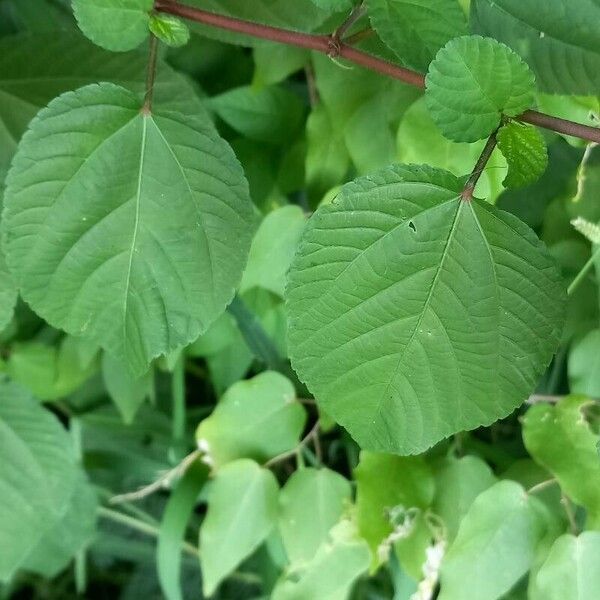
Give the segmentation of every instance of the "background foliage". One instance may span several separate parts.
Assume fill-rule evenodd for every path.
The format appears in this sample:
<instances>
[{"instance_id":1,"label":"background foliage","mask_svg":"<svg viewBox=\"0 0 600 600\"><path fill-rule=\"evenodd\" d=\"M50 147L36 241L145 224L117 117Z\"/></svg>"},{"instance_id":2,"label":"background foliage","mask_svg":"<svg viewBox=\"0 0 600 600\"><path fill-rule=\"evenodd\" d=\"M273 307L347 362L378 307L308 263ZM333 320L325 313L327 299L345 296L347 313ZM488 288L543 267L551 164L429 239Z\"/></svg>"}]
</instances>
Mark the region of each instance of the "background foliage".
<instances>
[{"instance_id":1,"label":"background foliage","mask_svg":"<svg viewBox=\"0 0 600 600\"><path fill-rule=\"evenodd\" d=\"M0 0L0 196L2 203L0 270L0 598L196 598L302 600L593 600L600 596L600 339L599 290L600 150L595 143L518 121L531 108L596 128L600 119L600 7L591 0L365 0L187 0L192 7L294 31L324 35L425 75L423 91L336 56L274 42L170 16L143 0Z\"/></svg>"}]
</instances>

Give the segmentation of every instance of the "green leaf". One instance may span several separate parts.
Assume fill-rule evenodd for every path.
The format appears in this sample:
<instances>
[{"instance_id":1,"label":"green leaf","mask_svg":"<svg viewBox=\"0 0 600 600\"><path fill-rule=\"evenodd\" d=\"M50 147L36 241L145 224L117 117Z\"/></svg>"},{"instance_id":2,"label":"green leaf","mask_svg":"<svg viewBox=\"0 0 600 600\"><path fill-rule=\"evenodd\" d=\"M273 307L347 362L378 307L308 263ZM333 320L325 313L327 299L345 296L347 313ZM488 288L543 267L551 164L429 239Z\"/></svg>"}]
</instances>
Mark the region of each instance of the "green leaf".
<instances>
[{"instance_id":1,"label":"green leaf","mask_svg":"<svg viewBox=\"0 0 600 600\"><path fill-rule=\"evenodd\" d=\"M261 223L252 242L248 258L248 262L240 286L240 291L243 292L253 287L261 287L283 297L286 280L286 275L293 258L298 243L306 222L302 209L294 205L289 205L276 209L268 214Z\"/></svg>"},{"instance_id":2,"label":"green leaf","mask_svg":"<svg viewBox=\"0 0 600 600\"><path fill-rule=\"evenodd\" d=\"M543 528L532 502L522 487L514 482L502 481L480 494L471 506L460 527L456 539L450 546L442 563L440 600L496 600L506 594L529 569L534 559L536 547L543 534Z\"/></svg>"},{"instance_id":3,"label":"green leaf","mask_svg":"<svg viewBox=\"0 0 600 600\"><path fill-rule=\"evenodd\" d=\"M5 257L3 252L0 248L0 332L9 324L13 316L18 294L13 278L8 270Z\"/></svg>"},{"instance_id":4,"label":"green leaf","mask_svg":"<svg viewBox=\"0 0 600 600\"><path fill-rule=\"evenodd\" d=\"M125 51L133 49L140 45L147 37L150 15L153 4L152 0L72 0L74 13L80 28L85 35L96 44L112 51Z\"/></svg>"},{"instance_id":5,"label":"green leaf","mask_svg":"<svg viewBox=\"0 0 600 600\"><path fill-rule=\"evenodd\" d=\"M272 600L304 600L308 599L347 600L354 581L369 567L370 554L367 544L357 536L353 525L348 521L343 521L331 532L331 540L321 545L310 562L302 569L290 573L278 582L271 596Z\"/></svg>"},{"instance_id":6,"label":"green leaf","mask_svg":"<svg viewBox=\"0 0 600 600\"><path fill-rule=\"evenodd\" d=\"M600 588L600 532L585 531L577 537L567 534L563 535L555 541L546 560L538 572L533 583L530 600L590 600L596 597Z\"/></svg>"},{"instance_id":7,"label":"green leaf","mask_svg":"<svg viewBox=\"0 0 600 600\"><path fill-rule=\"evenodd\" d=\"M280 86L271 86L256 88L249 86L245 86L230 90L209 100L208 106L216 112L219 117L234 129L250 139L275 144L285 143L299 131L302 124L304 109L303 103L297 95Z\"/></svg>"},{"instance_id":8,"label":"green leaf","mask_svg":"<svg viewBox=\"0 0 600 600\"><path fill-rule=\"evenodd\" d=\"M342 476L335 472L325 468L318 469L306 468L295 472L288 480L280 493L279 501L280 505L279 528L285 549L292 568L304 565L312 560L321 544L325 542L332 527L339 521L346 506L351 502L351 484Z\"/></svg>"},{"instance_id":9,"label":"green leaf","mask_svg":"<svg viewBox=\"0 0 600 600\"><path fill-rule=\"evenodd\" d=\"M181 600L182 596L180 576L182 553L181 546L185 539L186 529L199 495L208 477L208 468L204 465L195 463L188 468L169 498L165 507L159 530L156 559L158 576L161 588L167 600Z\"/></svg>"},{"instance_id":10,"label":"green leaf","mask_svg":"<svg viewBox=\"0 0 600 600\"><path fill-rule=\"evenodd\" d=\"M580 0L573 2L566 0L526 0L472 0L472 22L474 30L492 36L508 45L520 53L531 66L542 89L554 93L596 94L600 86L600 30L596 25L600 20L600 6L593 0Z\"/></svg>"},{"instance_id":11,"label":"green leaf","mask_svg":"<svg viewBox=\"0 0 600 600\"><path fill-rule=\"evenodd\" d=\"M509 188L520 187L532 184L539 179L546 169L548 164L548 155L545 141L538 129L530 125L519 123L515 121L510 121L499 129L497 136L498 146L508 163L508 173L502 184Z\"/></svg>"},{"instance_id":12,"label":"green leaf","mask_svg":"<svg viewBox=\"0 0 600 600\"><path fill-rule=\"evenodd\" d=\"M555 406L547 404L539 404L531 407L527 412L523 421L523 439L528 450L535 461L548 469L556 478L565 494L575 502L585 507L588 512L587 523L590 528L600 528L600 462L596 448L600 438L591 428L584 415L584 409L593 402L582 396L571 396L562 400Z\"/></svg>"},{"instance_id":13,"label":"green leaf","mask_svg":"<svg viewBox=\"0 0 600 600\"><path fill-rule=\"evenodd\" d=\"M314 5L324 10L335 12L334 11L350 10L353 5L353 0L311 0Z\"/></svg>"},{"instance_id":14,"label":"green leaf","mask_svg":"<svg viewBox=\"0 0 600 600\"><path fill-rule=\"evenodd\" d=\"M203 590L205 595L212 595L219 583L231 573L243 559L250 555L267 537L276 523L278 507L278 484L273 474L250 460L242 459L229 464L218 471L209 491L208 504L208 512L200 530L200 562L203 578Z\"/></svg>"},{"instance_id":15,"label":"green leaf","mask_svg":"<svg viewBox=\"0 0 600 600\"><path fill-rule=\"evenodd\" d=\"M441 517L446 527L449 541L454 539L458 531L461 521L478 495L490 487L496 482L496 478L487 464L476 456L466 456L458 459L450 458L444 460L435 471L436 489L436 494L433 504L433 512Z\"/></svg>"},{"instance_id":16,"label":"green leaf","mask_svg":"<svg viewBox=\"0 0 600 600\"><path fill-rule=\"evenodd\" d=\"M409 107L403 117L397 132L397 160L406 164L425 164L447 170L459 177L471 172L484 147L484 139L474 143L457 143L445 138L433 121L427 110L423 96ZM503 191L502 178L506 171L506 162L501 152L495 150L480 177L475 190L475 196L487 198L492 204Z\"/></svg>"},{"instance_id":17,"label":"green leaf","mask_svg":"<svg viewBox=\"0 0 600 600\"><path fill-rule=\"evenodd\" d=\"M81 481L81 472L77 464L72 439L55 417L16 384L0 381L0 456L4 457L0 462L0 558L0 581L7 581L20 566L30 559L36 565L36 558L32 556L41 540L63 518L70 518L66 514L73 496L74 487ZM60 535L69 536L72 532L65 530Z\"/></svg>"},{"instance_id":18,"label":"green leaf","mask_svg":"<svg viewBox=\"0 0 600 600\"><path fill-rule=\"evenodd\" d=\"M151 115L141 112L138 97L124 89L107 83L89 86L60 97L39 113L22 141L8 177L2 226L7 262L25 300L48 322L71 333L88 337L127 362L133 375L144 373L153 358L191 342L226 308L241 277L254 227L253 210L243 174L229 147L215 132L210 123L197 115L157 111ZM57 139L65 140L66 148L56 144Z\"/></svg>"},{"instance_id":19,"label":"green leaf","mask_svg":"<svg viewBox=\"0 0 600 600\"><path fill-rule=\"evenodd\" d=\"M450 41L440 50L431 64L426 79L426 104L433 119L446 137L459 142L473 142L489 135L499 126L502 115L517 116L532 106L534 99L534 76L520 57L507 46L492 39L478 36L464 36Z\"/></svg>"},{"instance_id":20,"label":"green leaf","mask_svg":"<svg viewBox=\"0 0 600 600\"><path fill-rule=\"evenodd\" d=\"M102 358L102 375L108 393L122 416L125 423L131 423L140 407L146 399L152 396L154 387L153 374L152 368L139 377L133 377L124 363L105 352Z\"/></svg>"},{"instance_id":21,"label":"green leaf","mask_svg":"<svg viewBox=\"0 0 600 600\"><path fill-rule=\"evenodd\" d=\"M255 47L253 50L253 55L255 66L255 70L253 80L253 84L257 86L266 86L279 83L292 74L302 69L309 59L309 54L305 49L288 46L281 44L269 44Z\"/></svg>"},{"instance_id":22,"label":"green leaf","mask_svg":"<svg viewBox=\"0 0 600 600\"><path fill-rule=\"evenodd\" d=\"M380 37L395 53L402 62L418 70L426 70L440 48L453 38L467 34L467 27L464 13L456 0L367 0L368 13L373 27Z\"/></svg>"},{"instance_id":23,"label":"green leaf","mask_svg":"<svg viewBox=\"0 0 600 600\"><path fill-rule=\"evenodd\" d=\"M12 379L31 391L38 399L43 401L54 400L65 397L73 392L98 371L98 362L94 353L90 360L85 360L80 353L83 347L87 345L87 341L73 336L65 336L58 346L52 346L33 341L13 344L11 348L6 371Z\"/></svg>"},{"instance_id":24,"label":"green leaf","mask_svg":"<svg viewBox=\"0 0 600 600\"><path fill-rule=\"evenodd\" d=\"M158 38L169 46L174 47L184 46L189 41L190 33L186 24L178 18L170 15L160 14L155 14L150 17L149 26L150 31Z\"/></svg>"},{"instance_id":25,"label":"green leaf","mask_svg":"<svg viewBox=\"0 0 600 600\"><path fill-rule=\"evenodd\" d=\"M413 508L425 509L431 504L434 494L434 480L430 469L422 457L401 457L384 454L376 454L363 451L360 455L360 462L354 473L357 486L356 502L357 506L357 521L360 534L368 543L373 553L374 567L382 563L386 558L383 551L378 551L383 541L394 531L393 514L395 508L407 510Z\"/></svg>"},{"instance_id":26,"label":"green leaf","mask_svg":"<svg viewBox=\"0 0 600 600\"><path fill-rule=\"evenodd\" d=\"M574 393L585 394L593 398L600 398L600 329L595 329L590 331L581 339L575 341L571 347L568 359L568 373L570 390Z\"/></svg>"},{"instance_id":27,"label":"green leaf","mask_svg":"<svg viewBox=\"0 0 600 600\"><path fill-rule=\"evenodd\" d=\"M565 292L552 258L532 232L518 219L481 201L461 202L461 183L448 173L423 167L394 166L344 186L333 204L319 208L309 221L289 275L287 297L290 354L294 368L322 407L366 449L399 453L419 453L454 432L491 423L511 412L531 393L558 344L564 317Z\"/></svg>"},{"instance_id":28,"label":"green leaf","mask_svg":"<svg viewBox=\"0 0 600 600\"><path fill-rule=\"evenodd\" d=\"M293 385L288 379L276 372L266 371L248 380L238 382L229 388L217 405L212 414L201 422L196 432L196 439L199 447L205 452L207 461L212 465L219 468L226 463L239 458L251 458L259 462L264 462L281 453L291 450L297 445L306 421L306 413L301 404L297 402Z\"/></svg>"}]
</instances>

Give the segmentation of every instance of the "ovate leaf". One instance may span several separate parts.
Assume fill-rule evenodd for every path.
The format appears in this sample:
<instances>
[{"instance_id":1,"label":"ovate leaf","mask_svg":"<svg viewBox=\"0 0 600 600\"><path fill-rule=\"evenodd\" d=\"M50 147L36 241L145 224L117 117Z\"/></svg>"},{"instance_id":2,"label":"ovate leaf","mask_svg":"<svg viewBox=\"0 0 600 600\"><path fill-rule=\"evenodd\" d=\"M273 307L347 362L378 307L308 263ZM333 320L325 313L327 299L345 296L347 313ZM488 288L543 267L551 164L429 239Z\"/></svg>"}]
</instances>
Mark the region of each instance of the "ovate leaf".
<instances>
[{"instance_id":1,"label":"ovate leaf","mask_svg":"<svg viewBox=\"0 0 600 600\"><path fill-rule=\"evenodd\" d=\"M590 600L596 597L600 588L600 532L592 531L586 531L576 537L570 534L566 534L557 539L550 550L549 555L536 575L532 586L530 600Z\"/></svg>"},{"instance_id":2,"label":"ovate leaf","mask_svg":"<svg viewBox=\"0 0 600 600\"><path fill-rule=\"evenodd\" d=\"M274 475L251 460L243 459L231 463L220 470L216 476L209 493L209 505L208 512L200 531L200 562L203 578L203 590L205 595L212 595L219 583L231 573L241 561L254 551L266 538L276 523L278 506L277 507L278 486Z\"/></svg>"},{"instance_id":3,"label":"ovate leaf","mask_svg":"<svg viewBox=\"0 0 600 600\"><path fill-rule=\"evenodd\" d=\"M545 141L538 129L532 126L514 121L511 121L501 127L497 135L498 145L508 164L508 173L503 183L507 188L520 187L534 183L544 172L548 163L548 155Z\"/></svg>"},{"instance_id":4,"label":"ovate leaf","mask_svg":"<svg viewBox=\"0 0 600 600\"><path fill-rule=\"evenodd\" d=\"M308 599L347 600L354 581L367 570L370 559L370 553L367 544L358 536L352 523L348 521L343 521L331 531L331 539L321 545L311 561L303 568L290 572L278 582L271 596L272 600L304 600Z\"/></svg>"},{"instance_id":5,"label":"ovate leaf","mask_svg":"<svg viewBox=\"0 0 600 600\"><path fill-rule=\"evenodd\" d=\"M395 453L419 453L451 433L491 423L513 411L531 392L557 346L564 313L564 286L551 258L534 234L520 220L479 200L468 202L460 200L461 183L448 173L427 168L394 166L344 186L332 205L320 207L310 220L290 272L287 294L290 354L293 366L323 408L352 434L364 448Z\"/></svg>"},{"instance_id":6,"label":"ovate leaf","mask_svg":"<svg viewBox=\"0 0 600 600\"><path fill-rule=\"evenodd\" d=\"M467 30L465 15L456 0L367 0L368 13L373 27L382 39L396 54L402 62L418 70L425 70L440 48L453 38L466 34Z\"/></svg>"},{"instance_id":7,"label":"ovate leaf","mask_svg":"<svg viewBox=\"0 0 600 600\"><path fill-rule=\"evenodd\" d=\"M189 41L190 35L189 29L185 23L179 19L170 15L160 14L155 14L150 17L149 26L150 31L158 38L169 46L174 47L184 46Z\"/></svg>"},{"instance_id":8,"label":"ovate leaf","mask_svg":"<svg viewBox=\"0 0 600 600\"><path fill-rule=\"evenodd\" d=\"M306 413L301 404L297 402L294 387L289 380L277 372L268 371L260 374L251 379L239 382L230 387L221 399L212 414L201 422L196 432L197 443L206 454L210 464L219 467L228 462L240 458L252 458L262 463L279 454L293 449L298 442L306 420Z\"/></svg>"},{"instance_id":9,"label":"ovate leaf","mask_svg":"<svg viewBox=\"0 0 600 600\"><path fill-rule=\"evenodd\" d=\"M361 535L368 543L373 553L374 567L385 560L384 552L379 550L382 543L394 530L393 512L417 508L426 509L433 500L435 484L431 470L422 457L403 457L365 452L361 452L359 464L354 473L357 484L357 494L356 498L358 527Z\"/></svg>"},{"instance_id":10,"label":"ovate leaf","mask_svg":"<svg viewBox=\"0 0 600 600\"><path fill-rule=\"evenodd\" d=\"M73 0L73 10L79 26L83 33L96 44L112 51L126 51L135 48L147 37L150 15L153 4L152 0Z\"/></svg>"},{"instance_id":11,"label":"ovate leaf","mask_svg":"<svg viewBox=\"0 0 600 600\"><path fill-rule=\"evenodd\" d=\"M65 517L69 508L75 510L70 504L75 486L81 481L82 473L77 465L75 453L71 438L56 418L21 388L5 381L0 381L0 545L0 581L7 581L15 571L29 560L36 566L40 564L32 555L45 535ZM67 537L71 535L71 530L62 530L61 535ZM41 572L49 572L55 569L38 567Z\"/></svg>"},{"instance_id":12,"label":"ovate leaf","mask_svg":"<svg viewBox=\"0 0 600 600\"><path fill-rule=\"evenodd\" d=\"M153 358L192 341L226 308L240 279L254 226L253 211L242 170L230 149L205 118L196 115L157 111L152 114L141 112L137 96L113 84L92 85L59 97L38 115L22 141L8 177L2 226L7 262L25 299L46 321L69 332L91 338L128 363L133 375L143 373Z\"/></svg>"},{"instance_id":13,"label":"ovate leaf","mask_svg":"<svg viewBox=\"0 0 600 600\"><path fill-rule=\"evenodd\" d=\"M562 400L555 406L547 404L538 404L529 409L523 421L523 439L528 450L535 461L548 469L556 478L565 494L575 502L585 507L588 512L588 525L593 528L600 528L600 460L596 449L600 438L591 428L584 415L585 408L593 402L582 396L571 396Z\"/></svg>"},{"instance_id":14,"label":"ovate leaf","mask_svg":"<svg viewBox=\"0 0 600 600\"><path fill-rule=\"evenodd\" d=\"M329 531L340 519L346 504L350 502L351 494L350 483L342 476L335 472L325 468L320 469L307 468L294 472L280 492L280 505L279 528L287 555L293 568L311 561L320 545L326 541Z\"/></svg>"},{"instance_id":15,"label":"ovate leaf","mask_svg":"<svg viewBox=\"0 0 600 600\"><path fill-rule=\"evenodd\" d=\"M493 132L499 124L502 115L516 116L530 108L534 100L534 76L522 59L507 46L492 39L478 36L464 36L450 41L439 51L430 66L426 79L426 103L432 117L444 135L454 141L471 142L484 138Z\"/></svg>"},{"instance_id":16,"label":"ovate leaf","mask_svg":"<svg viewBox=\"0 0 600 600\"><path fill-rule=\"evenodd\" d=\"M529 569L534 559L536 547L544 532L543 527L533 504L523 488L514 482L504 481L496 484L478 496L471 506L461 525L456 538L449 548L442 564L440 600L495 600L502 597Z\"/></svg>"},{"instance_id":17,"label":"ovate leaf","mask_svg":"<svg viewBox=\"0 0 600 600\"><path fill-rule=\"evenodd\" d=\"M472 0L472 21L474 29L486 35L490 35L512 47L525 58L535 73L540 85L544 91L571 94L596 94L600 86L600 28L596 27L600 19L600 5L593 0L554 0L550 3L546 0Z\"/></svg>"}]
</instances>

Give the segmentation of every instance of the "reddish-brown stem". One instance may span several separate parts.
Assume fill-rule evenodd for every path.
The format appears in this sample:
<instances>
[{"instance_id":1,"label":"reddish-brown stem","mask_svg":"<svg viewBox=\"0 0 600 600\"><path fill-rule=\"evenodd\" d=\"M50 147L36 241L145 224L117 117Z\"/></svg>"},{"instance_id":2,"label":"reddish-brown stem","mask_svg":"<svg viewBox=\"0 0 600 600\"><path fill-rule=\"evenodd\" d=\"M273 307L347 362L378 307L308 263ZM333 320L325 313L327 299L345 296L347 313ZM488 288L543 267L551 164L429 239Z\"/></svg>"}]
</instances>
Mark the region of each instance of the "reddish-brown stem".
<instances>
[{"instance_id":1,"label":"reddish-brown stem","mask_svg":"<svg viewBox=\"0 0 600 600\"><path fill-rule=\"evenodd\" d=\"M461 197L463 201L469 201L472 199L475 187L497 144L497 130L490 135L479 158L478 159L474 168L464 187Z\"/></svg>"},{"instance_id":2,"label":"reddish-brown stem","mask_svg":"<svg viewBox=\"0 0 600 600\"><path fill-rule=\"evenodd\" d=\"M178 16L210 26L280 43L304 48L324 53L330 56L340 57L371 70L420 88L425 88L425 78L422 74L389 62L352 47L331 35L308 34L247 21L225 15L213 13L192 7L180 4L174 0L155 0L155 10ZM528 110L515 119L551 130L594 142L600 143L600 129L562 119L532 110Z\"/></svg>"},{"instance_id":3,"label":"reddish-brown stem","mask_svg":"<svg viewBox=\"0 0 600 600\"><path fill-rule=\"evenodd\" d=\"M146 82L144 100L142 111L146 114L150 114L152 109L152 105L153 91L156 74L158 49L158 38L151 33L149 44L149 55L148 60Z\"/></svg>"},{"instance_id":4,"label":"reddish-brown stem","mask_svg":"<svg viewBox=\"0 0 600 600\"><path fill-rule=\"evenodd\" d=\"M366 14L366 9L364 5L364 0L355 5L350 13L347 18L336 30L331 36L340 41L344 39L345 35L348 31L362 16Z\"/></svg>"}]
</instances>

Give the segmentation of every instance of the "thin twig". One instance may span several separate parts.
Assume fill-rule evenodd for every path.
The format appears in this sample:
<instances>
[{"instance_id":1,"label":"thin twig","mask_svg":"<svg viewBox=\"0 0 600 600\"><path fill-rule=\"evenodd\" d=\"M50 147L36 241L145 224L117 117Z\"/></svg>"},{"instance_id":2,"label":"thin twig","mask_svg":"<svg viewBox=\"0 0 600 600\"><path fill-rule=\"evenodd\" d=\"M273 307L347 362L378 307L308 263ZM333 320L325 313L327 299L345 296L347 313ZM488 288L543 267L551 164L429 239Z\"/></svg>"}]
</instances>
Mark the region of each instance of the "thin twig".
<instances>
[{"instance_id":1,"label":"thin twig","mask_svg":"<svg viewBox=\"0 0 600 600\"><path fill-rule=\"evenodd\" d=\"M159 478L150 484L136 491L113 496L109 501L113 505L125 502L137 501L154 493L159 490L163 489L169 485L174 479L182 476L193 462L201 456L200 450L195 450L183 458L178 465L162 474Z\"/></svg>"},{"instance_id":2,"label":"thin twig","mask_svg":"<svg viewBox=\"0 0 600 600\"><path fill-rule=\"evenodd\" d=\"M497 130L490 135L478 160L471 174L466 183L461 196L462 200L467 202L471 200L473 196L474 190L480 177L488 162L497 144Z\"/></svg>"},{"instance_id":3,"label":"thin twig","mask_svg":"<svg viewBox=\"0 0 600 600\"><path fill-rule=\"evenodd\" d=\"M183 5L173 0L156 0L155 7L157 11L171 14L210 26L280 43L309 49L331 55L331 36L325 35L303 33L251 22ZM423 74L413 71L366 53L341 42L336 57L343 58L364 67L420 88L425 88L425 78ZM552 116L529 109L515 119L578 138L600 143L600 129Z\"/></svg>"},{"instance_id":4,"label":"thin twig","mask_svg":"<svg viewBox=\"0 0 600 600\"><path fill-rule=\"evenodd\" d=\"M561 504L562 504L568 519L572 535L578 535L578 528L576 522L575 517L570 499L562 493L561 500Z\"/></svg>"},{"instance_id":5,"label":"thin twig","mask_svg":"<svg viewBox=\"0 0 600 600\"><path fill-rule=\"evenodd\" d=\"M366 8L364 5L364 0L363 0L354 6L352 10L342 24L333 32L331 37L339 42L343 41L345 35L348 31L362 16L366 14Z\"/></svg>"},{"instance_id":6,"label":"thin twig","mask_svg":"<svg viewBox=\"0 0 600 600\"><path fill-rule=\"evenodd\" d=\"M270 467L289 458L297 455L297 454L318 432L320 424L318 420L317 420L311 429L299 443L296 447L286 452L280 454L268 460L263 466L266 468Z\"/></svg>"},{"instance_id":7,"label":"thin twig","mask_svg":"<svg viewBox=\"0 0 600 600\"><path fill-rule=\"evenodd\" d=\"M558 481L554 478L552 478L541 482L533 486L527 490L527 494L533 494L541 491L552 485L558 484Z\"/></svg>"},{"instance_id":8,"label":"thin twig","mask_svg":"<svg viewBox=\"0 0 600 600\"><path fill-rule=\"evenodd\" d=\"M152 110L152 102L157 65L158 45L158 38L150 33L149 50L146 83L144 101L142 111L146 114L150 114Z\"/></svg>"},{"instance_id":9,"label":"thin twig","mask_svg":"<svg viewBox=\"0 0 600 600\"><path fill-rule=\"evenodd\" d=\"M313 108L319 104L320 100L319 95L316 84L314 70L311 64L306 64L304 69L305 71L306 80L309 98L311 108Z\"/></svg>"}]
</instances>

